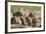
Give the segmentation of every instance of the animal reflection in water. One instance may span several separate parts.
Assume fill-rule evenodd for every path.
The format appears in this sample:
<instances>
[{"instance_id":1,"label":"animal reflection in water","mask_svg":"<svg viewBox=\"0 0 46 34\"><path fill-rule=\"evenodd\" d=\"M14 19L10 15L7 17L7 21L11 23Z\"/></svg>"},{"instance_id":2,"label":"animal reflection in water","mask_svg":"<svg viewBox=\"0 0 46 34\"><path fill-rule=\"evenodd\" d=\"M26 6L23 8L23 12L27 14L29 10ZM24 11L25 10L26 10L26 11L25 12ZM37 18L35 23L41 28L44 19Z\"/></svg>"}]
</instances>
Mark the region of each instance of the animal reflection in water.
<instances>
[{"instance_id":1,"label":"animal reflection in water","mask_svg":"<svg viewBox=\"0 0 46 34\"><path fill-rule=\"evenodd\" d=\"M25 8L24 11L26 12L22 12L18 10L14 15L13 13L13 17L11 19L11 25L12 23L11 28L22 28L33 27L41 27L41 24L37 26L36 24L38 24L37 21L36 17L35 16L32 12L27 12Z\"/></svg>"}]
</instances>

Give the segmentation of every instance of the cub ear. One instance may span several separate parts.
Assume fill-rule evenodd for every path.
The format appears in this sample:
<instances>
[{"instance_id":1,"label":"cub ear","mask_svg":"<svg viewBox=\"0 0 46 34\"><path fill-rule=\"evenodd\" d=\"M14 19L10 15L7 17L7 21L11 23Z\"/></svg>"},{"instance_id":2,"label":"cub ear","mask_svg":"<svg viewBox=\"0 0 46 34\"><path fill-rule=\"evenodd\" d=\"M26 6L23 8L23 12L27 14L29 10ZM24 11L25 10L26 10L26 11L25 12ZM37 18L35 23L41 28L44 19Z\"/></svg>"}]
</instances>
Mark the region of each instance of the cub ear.
<instances>
[{"instance_id":1,"label":"cub ear","mask_svg":"<svg viewBox=\"0 0 46 34\"><path fill-rule=\"evenodd\" d=\"M11 24L15 24L16 22L16 20L13 16L11 19Z\"/></svg>"},{"instance_id":2,"label":"cub ear","mask_svg":"<svg viewBox=\"0 0 46 34\"><path fill-rule=\"evenodd\" d=\"M34 17L34 14L32 13L29 14L30 17Z\"/></svg>"}]
</instances>

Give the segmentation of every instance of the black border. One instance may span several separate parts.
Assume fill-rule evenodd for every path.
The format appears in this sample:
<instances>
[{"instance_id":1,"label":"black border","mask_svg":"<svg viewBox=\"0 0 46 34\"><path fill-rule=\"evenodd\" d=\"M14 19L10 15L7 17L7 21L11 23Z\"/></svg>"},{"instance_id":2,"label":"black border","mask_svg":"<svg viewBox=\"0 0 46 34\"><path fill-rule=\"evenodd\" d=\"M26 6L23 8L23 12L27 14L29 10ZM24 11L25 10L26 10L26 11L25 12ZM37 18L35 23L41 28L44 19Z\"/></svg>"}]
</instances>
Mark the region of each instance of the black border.
<instances>
[{"instance_id":1,"label":"black border","mask_svg":"<svg viewBox=\"0 0 46 34\"><path fill-rule=\"evenodd\" d=\"M43 2L32 2L20 1L5 1L5 33L20 33L31 32L40 32L45 31L45 3ZM7 9L7 3L9 2L16 2L27 3L32 3L39 4L43 4L44 6L44 13L43 11L44 15L44 30L40 30L32 31L26 31L14 32L8 32L8 28L7 30L8 26L7 27L8 22L7 20L8 20L7 16L8 18L7 14L8 16Z\"/></svg>"}]
</instances>

